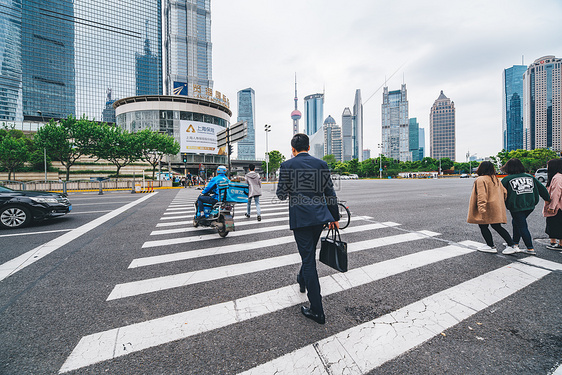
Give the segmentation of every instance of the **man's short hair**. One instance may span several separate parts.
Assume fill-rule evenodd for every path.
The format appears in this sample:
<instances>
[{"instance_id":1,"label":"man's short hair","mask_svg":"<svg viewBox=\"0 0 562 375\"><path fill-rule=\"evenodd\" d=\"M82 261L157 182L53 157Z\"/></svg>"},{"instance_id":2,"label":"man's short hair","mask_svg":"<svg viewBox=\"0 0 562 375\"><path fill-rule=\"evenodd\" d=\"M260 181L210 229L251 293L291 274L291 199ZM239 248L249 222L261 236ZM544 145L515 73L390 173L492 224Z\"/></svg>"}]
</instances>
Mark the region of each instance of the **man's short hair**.
<instances>
[{"instance_id":1,"label":"man's short hair","mask_svg":"<svg viewBox=\"0 0 562 375\"><path fill-rule=\"evenodd\" d=\"M298 152L304 151L308 151L309 147L309 138L306 134L298 133L293 136L293 137L291 141L291 146Z\"/></svg>"},{"instance_id":2,"label":"man's short hair","mask_svg":"<svg viewBox=\"0 0 562 375\"><path fill-rule=\"evenodd\" d=\"M250 171L254 171L255 169L255 165L253 164L249 164L249 169Z\"/></svg>"}]
</instances>

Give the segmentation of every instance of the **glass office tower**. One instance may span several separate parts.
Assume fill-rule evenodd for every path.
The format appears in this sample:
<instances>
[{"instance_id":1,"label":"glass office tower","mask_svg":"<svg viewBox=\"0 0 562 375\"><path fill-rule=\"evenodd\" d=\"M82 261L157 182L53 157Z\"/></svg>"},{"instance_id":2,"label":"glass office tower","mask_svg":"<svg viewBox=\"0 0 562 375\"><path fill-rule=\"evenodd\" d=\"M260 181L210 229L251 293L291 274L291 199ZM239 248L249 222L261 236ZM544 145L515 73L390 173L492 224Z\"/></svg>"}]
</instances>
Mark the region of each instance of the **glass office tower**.
<instances>
[{"instance_id":1,"label":"glass office tower","mask_svg":"<svg viewBox=\"0 0 562 375\"><path fill-rule=\"evenodd\" d=\"M305 133L310 136L316 133L321 127L323 123L323 114L324 94L312 94L314 95L309 95L304 98L305 104Z\"/></svg>"},{"instance_id":2,"label":"glass office tower","mask_svg":"<svg viewBox=\"0 0 562 375\"><path fill-rule=\"evenodd\" d=\"M342 149L343 161L348 161L352 160L353 148L353 140L352 135L353 131L352 127L353 125L353 116L349 107L346 107L342 114Z\"/></svg>"},{"instance_id":3,"label":"glass office tower","mask_svg":"<svg viewBox=\"0 0 562 375\"><path fill-rule=\"evenodd\" d=\"M417 122L417 118L409 118L409 150L412 155L412 161L419 161L419 147L419 123Z\"/></svg>"},{"instance_id":4,"label":"glass office tower","mask_svg":"<svg viewBox=\"0 0 562 375\"><path fill-rule=\"evenodd\" d=\"M167 1L164 10L164 47L166 52L165 56L166 60L164 65L165 91L166 95L185 95L196 97L200 90L206 91L208 89L212 91L213 86L212 75L211 12L210 0L181 0L177 1Z\"/></svg>"},{"instance_id":5,"label":"glass office tower","mask_svg":"<svg viewBox=\"0 0 562 375\"><path fill-rule=\"evenodd\" d=\"M549 148L556 151L562 151L562 59L549 55L535 60L526 71L524 78L524 145L526 149L531 150L539 148Z\"/></svg>"},{"instance_id":6,"label":"glass office tower","mask_svg":"<svg viewBox=\"0 0 562 375\"><path fill-rule=\"evenodd\" d=\"M356 92L353 110L352 126L353 130L352 135L353 150L352 159L358 159L358 161L363 161L363 108L360 89L357 89Z\"/></svg>"},{"instance_id":7,"label":"glass office tower","mask_svg":"<svg viewBox=\"0 0 562 375\"><path fill-rule=\"evenodd\" d=\"M123 0L109 3L100 1L82 0L66 1L74 4L76 95L76 116L86 115L91 119L101 120L106 101L106 92L110 88L114 99L135 96L137 92L137 82L144 82L139 76L154 74L149 70L137 69L137 56L146 54L147 40L152 49L151 53L158 59L157 63L158 77L161 77L161 61L158 57L162 55L161 42L161 0ZM157 87L151 87L147 94L162 95L162 86L160 78ZM149 78L145 82L152 82Z\"/></svg>"},{"instance_id":8,"label":"glass office tower","mask_svg":"<svg viewBox=\"0 0 562 375\"><path fill-rule=\"evenodd\" d=\"M21 121L21 110L18 114L18 109L21 105L22 89L21 35L21 31L22 5L21 1L13 0L10 6L2 5L0 15L0 121Z\"/></svg>"},{"instance_id":9,"label":"glass office tower","mask_svg":"<svg viewBox=\"0 0 562 375\"><path fill-rule=\"evenodd\" d=\"M247 136L242 140L237 142L238 146L238 159L251 160L255 160L255 92L251 87L238 92L238 114L237 121L247 121Z\"/></svg>"},{"instance_id":10,"label":"glass office tower","mask_svg":"<svg viewBox=\"0 0 562 375\"><path fill-rule=\"evenodd\" d=\"M431 157L435 159L448 158L455 162L456 148L456 138L455 115L455 111L454 102L447 98L442 91L434 103L430 112L430 139Z\"/></svg>"},{"instance_id":11,"label":"glass office tower","mask_svg":"<svg viewBox=\"0 0 562 375\"><path fill-rule=\"evenodd\" d=\"M7 5L3 5L0 14L1 33L0 52L2 75L0 79L0 108L5 120L43 120L63 118L73 114L77 117L84 115L91 119L101 120L103 111L106 107L106 93L110 89L115 99L137 95L138 88L148 94L162 94L162 72L161 11L160 0L122 0L114 2L83 0L13 0Z\"/></svg>"},{"instance_id":12,"label":"glass office tower","mask_svg":"<svg viewBox=\"0 0 562 375\"><path fill-rule=\"evenodd\" d=\"M409 129L408 106L406 85L402 84L400 90L388 91L388 87L384 87L383 95L382 114L382 141L383 145L382 150L383 155L401 161L412 161L412 155L410 151L409 136Z\"/></svg>"},{"instance_id":13,"label":"glass office tower","mask_svg":"<svg viewBox=\"0 0 562 375\"><path fill-rule=\"evenodd\" d=\"M504 70L502 77L503 86L502 89L503 98L502 105L502 128L503 148L508 151L523 149L523 76L527 69L526 65L516 65Z\"/></svg>"},{"instance_id":14,"label":"glass office tower","mask_svg":"<svg viewBox=\"0 0 562 375\"><path fill-rule=\"evenodd\" d=\"M22 111L24 118L33 118L39 116L46 118L59 118L75 112L75 44L74 2L69 0L52 0L40 2L25 0L22 3L22 48L21 52L22 66ZM99 102L104 102L104 94Z\"/></svg>"}]
</instances>

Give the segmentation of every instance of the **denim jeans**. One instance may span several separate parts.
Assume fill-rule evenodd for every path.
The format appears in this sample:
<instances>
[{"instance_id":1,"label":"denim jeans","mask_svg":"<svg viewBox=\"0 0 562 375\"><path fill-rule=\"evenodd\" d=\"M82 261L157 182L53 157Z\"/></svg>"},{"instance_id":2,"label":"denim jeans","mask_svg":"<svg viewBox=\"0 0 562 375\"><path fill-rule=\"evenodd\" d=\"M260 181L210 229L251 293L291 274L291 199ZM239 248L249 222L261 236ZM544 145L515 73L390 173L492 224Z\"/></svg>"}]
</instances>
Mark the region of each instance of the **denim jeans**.
<instances>
[{"instance_id":1,"label":"denim jeans","mask_svg":"<svg viewBox=\"0 0 562 375\"><path fill-rule=\"evenodd\" d=\"M534 249L533 244L531 234L530 234L526 220L533 210L526 210L528 211L510 212L512 217L513 235L513 240L517 245L522 237L524 242L527 249Z\"/></svg>"},{"instance_id":2,"label":"denim jeans","mask_svg":"<svg viewBox=\"0 0 562 375\"><path fill-rule=\"evenodd\" d=\"M260 196L253 196L255 197L250 197L248 198L247 207L247 214L250 215L251 207L251 203L252 199L254 199L257 213L258 216L261 216L261 212L259 200Z\"/></svg>"}]
</instances>

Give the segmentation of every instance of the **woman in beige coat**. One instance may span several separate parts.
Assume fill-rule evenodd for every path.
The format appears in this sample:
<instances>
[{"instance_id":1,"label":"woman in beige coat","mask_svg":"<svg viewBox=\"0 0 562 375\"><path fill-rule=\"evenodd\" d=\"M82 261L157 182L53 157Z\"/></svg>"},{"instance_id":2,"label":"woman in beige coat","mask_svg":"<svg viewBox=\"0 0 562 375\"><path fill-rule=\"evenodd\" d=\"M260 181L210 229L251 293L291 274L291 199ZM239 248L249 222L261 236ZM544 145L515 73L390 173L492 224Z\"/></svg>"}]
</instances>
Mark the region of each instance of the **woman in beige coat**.
<instances>
[{"instance_id":1,"label":"woman in beige coat","mask_svg":"<svg viewBox=\"0 0 562 375\"><path fill-rule=\"evenodd\" d=\"M507 196L507 192L496 176L496 172L493 164L488 161L483 161L479 166L476 172L479 176L474 183L469 205L467 223L478 224L481 232L487 244L477 249L481 252L498 253L493 240L489 225L505 240L507 245L506 249L511 250L515 244L506 229L500 225L507 222L506 213L505 200Z\"/></svg>"}]
</instances>

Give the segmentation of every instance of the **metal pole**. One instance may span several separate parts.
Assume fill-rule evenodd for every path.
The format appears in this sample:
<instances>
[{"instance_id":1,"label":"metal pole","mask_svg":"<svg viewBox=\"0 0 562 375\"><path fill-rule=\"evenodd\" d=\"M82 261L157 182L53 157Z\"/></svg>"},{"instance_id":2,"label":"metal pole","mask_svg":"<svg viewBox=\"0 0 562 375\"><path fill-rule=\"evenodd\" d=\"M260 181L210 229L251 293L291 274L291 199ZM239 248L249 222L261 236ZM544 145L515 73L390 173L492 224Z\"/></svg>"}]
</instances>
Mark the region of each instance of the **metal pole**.
<instances>
[{"instance_id":1,"label":"metal pole","mask_svg":"<svg viewBox=\"0 0 562 375\"><path fill-rule=\"evenodd\" d=\"M266 140L266 182L270 181L269 180L269 172L268 165L269 161L268 142L268 134L270 131L271 125L265 124Z\"/></svg>"},{"instance_id":2,"label":"metal pole","mask_svg":"<svg viewBox=\"0 0 562 375\"><path fill-rule=\"evenodd\" d=\"M47 164L46 153L46 149L44 146L44 162L45 178L45 184L47 181Z\"/></svg>"}]
</instances>

